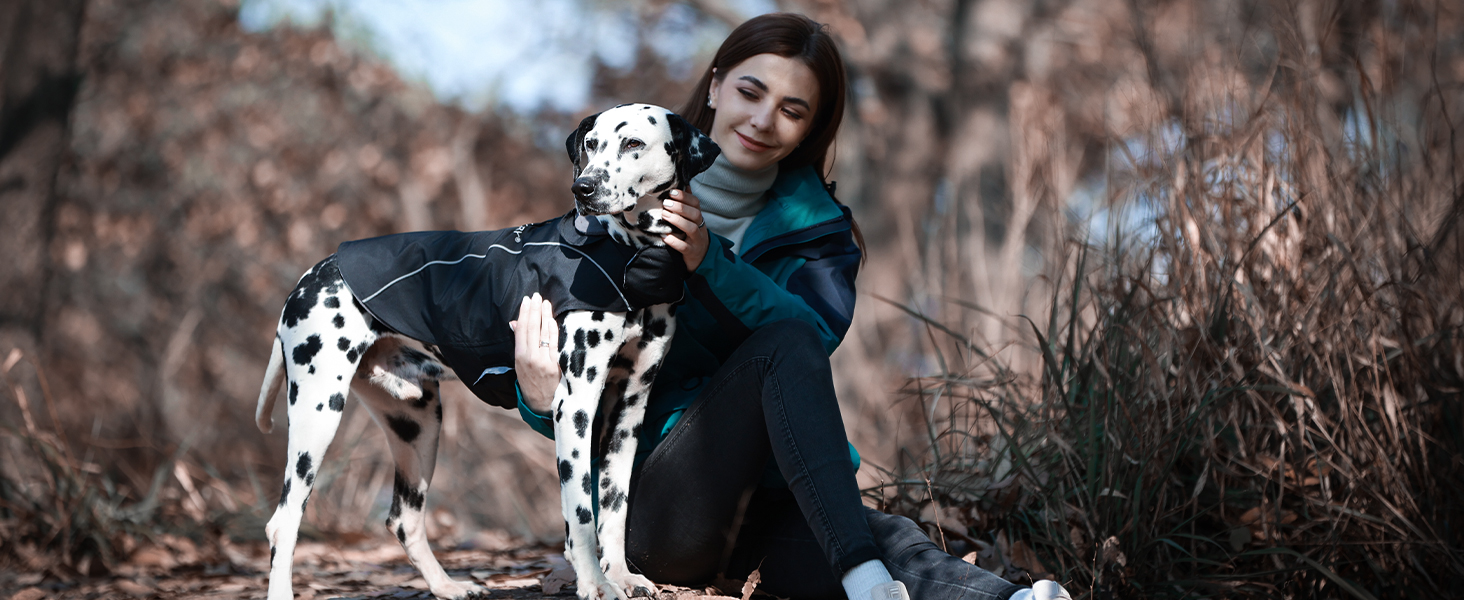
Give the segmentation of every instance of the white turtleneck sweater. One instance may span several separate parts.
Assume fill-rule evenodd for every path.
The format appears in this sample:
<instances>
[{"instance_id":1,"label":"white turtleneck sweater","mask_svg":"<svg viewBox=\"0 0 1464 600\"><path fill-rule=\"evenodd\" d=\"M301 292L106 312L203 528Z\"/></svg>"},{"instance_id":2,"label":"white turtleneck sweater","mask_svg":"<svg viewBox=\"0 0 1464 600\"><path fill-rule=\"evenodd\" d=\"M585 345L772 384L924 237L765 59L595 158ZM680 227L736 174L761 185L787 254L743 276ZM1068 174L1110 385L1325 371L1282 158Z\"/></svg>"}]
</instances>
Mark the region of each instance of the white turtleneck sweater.
<instances>
[{"instance_id":1,"label":"white turtleneck sweater","mask_svg":"<svg viewBox=\"0 0 1464 600\"><path fill-rule=\"evenodd\" d=\"M717 157L712 166L691 181L691 193L699 200L703 216L708 229L730 240L734 246L734 250L740 252L743 235L755 217L767 204L766 192L770 189L778 173L777 163L758 171L747 171L732 165L724 154Z\"/></svg>"}]
</instances>

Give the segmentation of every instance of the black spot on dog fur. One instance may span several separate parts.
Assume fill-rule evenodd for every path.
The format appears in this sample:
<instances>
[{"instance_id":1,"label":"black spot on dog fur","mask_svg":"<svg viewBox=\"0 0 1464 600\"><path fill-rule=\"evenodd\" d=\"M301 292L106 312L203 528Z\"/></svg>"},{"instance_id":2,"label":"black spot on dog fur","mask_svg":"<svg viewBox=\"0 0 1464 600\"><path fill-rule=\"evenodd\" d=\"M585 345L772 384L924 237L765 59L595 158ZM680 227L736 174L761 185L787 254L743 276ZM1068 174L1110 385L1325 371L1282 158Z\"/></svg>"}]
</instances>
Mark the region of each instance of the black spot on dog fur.
<instances>
[{"instance_id":1,"label":"black spot on dog fur","mask_svg":"<svg viewBox=\"0 0 1464 600\"><path fill-rule=\"evenodd\" d=\"M315 473L310 473L312 474L307 475L305 479L305 483L307 487L312 486L315 479ZM303 504L302 509L303 511Z\"/></svg>"},{"instance_id":2,"label":"black spot on dog fur","mask_svg":"<svg viewBox=\"0 0 1464 600\"><path fill-rule=\"evenodd\" d=\"M424 505L425 499L425 495L409 484L399 471L395 475L394 488L394 496L403 501L405 505L413 510L420 511Z\"/></svg>"},{"instance_id":3,"label":"black spot on dog fur","mask_svg":"<svg viewBox=\"0 0 1464 600\"><path fill-rule=\"evenodd\" d=\"M337 345L338 350L342 351L346 351L352 345L349 339L345 337L339 337Z\"/></svg>"},{"instance_id":4,"label":"black spot on dog fur","mask_svg":"<svg viewBox=\"0 0 1464 600\"><path fill-rule=\"evenodd\" d=\"M323 411L324 407L324 403L319 403L317 406L317 410L318 412Z\"/></svg>"},{"instance_id":5,"label":"black spot on dog fur","mask_svg":"<svg viewBox=\"0 0 1464 600\"><path fill-rule=\"evenodd\" d=\"M593 491L592 488L592 482L590 474L588 472L583 475L582 479L581 484L583 490L586 495L591 495Z\"/></svg>"},{"instance_id":6,"label":"black spot on dog fur","mask_svg":"<svg viewBox=\"0 0 1464 600\"><path fill-rule=\"evenodd\" d=\"M593 311L591 315L592 321L603 321L605 316L605 311Z\"/></svg>"},{"instance_id":7,"label":"black spot on dog fur","mask_svg":"<svg viewBox=\"0 0 1464 600\"><path fill-rule=\"evenodd\" d=\"M655 365L647 369L641 376L641 381L643 384L650 385L653 383L658 371L659 365Z\"/></svg>"},{"instance_id":8,"label":"black spot on dog fur","mask_svg":"<svg viewBox=\"0 0 1464 600\"><path fill-rule=\"evenodd\" d=\"M601 340L601 335L599 331L595 330L589 330L586 335L587 343L589 347L593 348L598 346Z\"/></svg>"},{"instance_id":9,"label":"black spot on dog fur","mask_svg":"<svg viewBox=\"0 0 1464 600\"><path fill-rule=\"evenodd\" d=\"M585 376L587 383L593 383L598 375L598 370L592 366L587 368Z\"/></svg>"},{"instance_id":10,"label":"black spot on dog fur","mask_svg":"<svg viewBox=\"0 0 1464 600\"><path fill-rule=\"evenodd\" d=\"M581 452L577 449L572 451L572 458L579 458Z\"/></svg>"},{"instance_id":11,"label":"black spot on dog fur","mask_svg":"<svg viewBox=\"0 0 1464 600\"><path fill-rule=\"evenodd\" d=\"M421 432L421 428L420 424L410 418L394 415L387 415L387 421L389 426L394 433L403 441L410 444L415 441Z\"/></svg>"},{"instance_id":12,"label":"black spot on dog fur","mask_svg":"<svg viewBox=\"0 0 1464 600\"><path fill-rule=\"evenodd\" d=\"M623 121L615 127L613 131L618 132L621 128L625 127L628 123Z\"/></svg>"},{"instance_id":13,"label":"black spot on dog fur","mask_svg":"<svg viewBox=\"0 0 1464 600\"><path fill-rule=\"evenodd\" d=\"M604 334L604 339L607 341L612 341L614 338L613 332L607 330Z\"/></svg>"},{"instance_id":14,"label":"black spot on dog fur","mask_svg":"<svg viewBox=\"0 0 1464 600\"><path fill-rule=\"evenodd\" d=\"M579 523L582 525L590 523L593 517L592 512L582 506L576 508L576 513Z\"/></svg>"},{"instance_id":15,"label":"black spot on dog fur","mask_svg":"<svg viewBox=\"0 0 1464 600\"><path fill-rule=\"evenodd\" d=\"M333 325L339 329L345 327L345 322L344 318L342 314L339 313L335 315L332 321Z\"/></svg>"},{"instance_id":16,"label":"black spot on dog fur","mask_svg":"<svg viewBox=\"0 0 1464 600\"><path fill-rule=\"evenodd\" d=\"M628 371L632 370L634 363L630 358L620 354L616 354L612 359L609 368L613 370L616 369L624 369ZM608 338L608 331L607 333L607 340Z\"/></svg>"},{"instance_id":17,"label":"black spot on dog fur","mask_svg":"<svg viewBox=\"0 0 1464 600\"><path fill-rule=\"evenodd\" d=\"M653 338L664 337L667 333L668 326L666 319L653 319L646 329L648 337Z\"/></svg>"},{"instance_id":18,"label":"black spot on dog fur","mask_svg":"<svg viewBox=\"0 0 1464 600\"><path fill-rule=\"evenodd\" d=\"M430 387L426 388L423 388L423 392L421 396L411 404L415 409L421 409L425 408L433 401L435 397L432 389Z\"/></svg>"},{"instance_id":19,"label":"black spot on dog fur","mask_svg":"<svg viewBox=\"0 0 1464 600\"><path fill-rule=\"evenodd\" d=\"M355 364L359 356L363 355L369 344L365 341L364 341L347 351L346 355L349 361L353 364Z\"/></svg>"},{"instance_id":20,"label":"black spot on dog fur","mask_svg":"<svg viewBox=\"0 0 1464 600\"><path fill-rule=\"evenodd\" d=\"M296 472L299 478L304 479L310 472L312 464L312 458L308 452L301 452L298 458L296 468Z\"/></svg>"},{"instance_id":21,"label":"black spot on dog fur","mask_svg":"<svg viewBox=\"0 0 1464 600\"><path fill-rule=\"evenodd\" d=\"M316 369L314 365L311 365L308 370L308 374L312 374L312 375L316 373Z\"/></svg>"},{"instance_id":22,"label":"black spot on dog fur","mask_svg":"<svg viewBox=\"0 0 1464 600\"><path fill-rule=\"evenodd\" d=\"M573 423L575 427L577 436L581 438L585 437L586 431L589 424L589 415L582 409L577 411L573 416Z\"/></svg>"},{"instance_id":23,"label":"black spot on dog fur","mask_svg":"<svg viewBox=\"0 0 1464 600\"><path fill-rule=\"evenodd\" d=\"M396 532L396 536L400 543L404 545L405 543L405 539L404 526L398 525Z\"/></svg>"},{"instance_id":24,"label":"black spot on dog fur","mask_svg":"<svg viewBox=\"0 0 1464 600\"><path fill-rule=\"evenodd\" d=\"M620 453L623 448L623 442L628 437L629 432L619 428L611 437L609 444L609 451L616 454Z\"/></svg>"},{"instance_id":25,"label":"black spot on dog fur","mask_svg":"<svg viewBox=\"0 0 1464 600\"><path fill-rule=\"evenodd\" d=\"M283 507L286 503L291 489L291 479L287 476L284 482L279 502L279 506Z\"/></svg>"},{"instance_id":26,"label":"black spot on dog fur","mask_svg":"<svg viewBox=\"0 0 1464 600\"><path fill-rule=\"evenodd\" d=\"M602 496L601 501L601 508L616 512L620 511L625 499L626 493L617 489L612 489Z\"/></svg>"},{"instance_id":27,"label":"black spot on dog fur","mask_svg":"<svg viewBox=\"0 0 1464 600\"><path fill-rule=\"evenodd\" d=\"M288 398L289 405L293 405L296 403L298 396L299 388L297 383L291 380L289 389Z\"/></svg>"},{"instance_id":28,"label":"black spot on dog fur","mask_svg":"<svg viewBox=\"0 0 1464 600\"><path fill-rule=\"evenodd\" d=\"M341 393L336 393L331 396L329 400L329 406L331 410L338 412L343 411L345 399L344 395Z\"/></svg>"},{"instance_id":29,"label":"black spot on dog fur","mask_svg":"<svg viewBox=\"0 0 1464 600\"><path fill-rule=\"evenodd\" d=\"M309 316L311 310L315 307L322 291L332 295L341 289L342 279L333 255L319 263L303 276L288 299L282 313L281 320L288 328L293 328Z\"/></svg>"},{"instance_id":30,"label":"black spot on dog fur","mask_svg":"<svg viewBox=\"0 0 1464 600\"><path fill-rule=\"evenodd\" d=\"M572 465L566 460L560 460L558 464L558 472L561 486L565 485L573 477L573 472Z\"/></svg>"},{"instance_id":31,"label":"black spot on dog fur","mask_svg":"<svg viewBox=\"0 0 1464 600\"><path fill-rule=\"evenodd\" d=\"M566 372L571 373L576 377L582 377L587 356L586 341L586 334L584 330L576 330L574 337L574 348L570 354Z\"/></svg>"},{"instance_id":32,"label":"black spot on dog fur","mask_svg":"<svg viewBox=\"0 0 1464 600\"><path fill-rule=\"evenodd\" d=\"M328 308L335 309L340 308L340 302L337 296L332 296L324 299L323 305Z\"/></svg>"},{"instance_id":33,"label":"black spot on dog fur","mask_svg":"<svg viewBox=\"0 0 1464 600\"><path fill-rule=\"evenodd\" d=\"M300 365L307 365L323 347L323 345L319 335L310 335L305 342L300 344L295 347L292 354L295 364Z\"/></svg>"},{"instance_id":34,"label":"black spot on dog fur","mask_svg":"<svg viewBox=\"0 0 1464 600\"><path fill-rule=\"evenodd\" d=\"M270 551L270 563L272 566L276 555L276 548L273 546L271 546Z\"/></svg>"}]
</instances>

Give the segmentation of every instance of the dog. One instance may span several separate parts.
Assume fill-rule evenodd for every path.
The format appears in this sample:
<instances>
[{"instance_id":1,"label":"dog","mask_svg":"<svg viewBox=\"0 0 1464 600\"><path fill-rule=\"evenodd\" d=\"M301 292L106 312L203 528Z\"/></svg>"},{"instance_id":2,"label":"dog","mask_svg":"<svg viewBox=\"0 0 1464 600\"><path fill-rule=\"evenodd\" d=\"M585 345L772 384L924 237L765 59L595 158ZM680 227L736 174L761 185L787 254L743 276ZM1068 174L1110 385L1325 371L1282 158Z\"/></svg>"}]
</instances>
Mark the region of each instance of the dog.
<instances>
[{"instance_id":1,"label":"dog","mask_svg":"<svg viewBox=\"0 0 1464 600\"><path fill-rule=\"evenodd\" d=\"M624 533L631 468L650 387L676 327L672 312L686 274L682 257L664 245L663 235L681 233L660 217L661 201L710 165L720 151L710 139L666 108L631 103L585 118L565 142L574 168L575 209L558 220L495 232L424 232L349 242L303 275L284 306L257 405L256 422L262 432L271 432L273 404L283 389L288 399L288 459L279 506L265 528L271 547L268 600L290 600L292 566L299 525L322 458L338 427L349 390L354 392L386 434L396 466L393 499L386 523L437 598L463 598L486 591L475 583L452 580L432 553L425 535L423 504L434 470L442 410L437 382L456 376L484 401L507 408L518 406L513 387L512 337L505 324L523 295L494 288L511 283L542 287L554 306L559 327L561 379L552 403L561 506L567 528L565 554L577 574L577 595L584 600L627 599L627 592L655 594L653 582L629 570L624 554ZM591 454L601 450L597 490L592 483ZM565 242L601 239L594 252ZM447 266L469 270L442 274Z\"/></svg>"}]
</instances>

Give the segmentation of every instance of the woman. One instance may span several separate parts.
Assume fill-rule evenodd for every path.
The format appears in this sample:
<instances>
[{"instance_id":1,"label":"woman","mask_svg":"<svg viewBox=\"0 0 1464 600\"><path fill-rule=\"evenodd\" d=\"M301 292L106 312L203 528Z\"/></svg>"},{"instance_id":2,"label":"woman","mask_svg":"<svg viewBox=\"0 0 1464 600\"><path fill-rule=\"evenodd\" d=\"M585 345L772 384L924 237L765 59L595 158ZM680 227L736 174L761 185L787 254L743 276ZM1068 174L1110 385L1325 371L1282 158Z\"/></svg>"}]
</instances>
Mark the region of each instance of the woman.
<instances>
[{"instance_id":1,"label":"woman","mask_svg":"<svg viewBox=\"0 0 1464 600\"><path fill-rule=\"evenodd\" d=\"M800 15L774 13L749 20L730 34L680 113L720 145L722 152L714 165L665 202L665 215L686 237L666 236L665 243L681 252L691 274L673 342L652 391L639 446L627 526L627 555L632 565L656 582L701 585L720 575L739 580L759 568L763 589L778 596L805 598L1008 598L1033 594L939 550L912 521L863 507L854 477L858 458L845 438L828 358L847 332L854 308L854 280L861 259L858 231L848 209L834 200L821 172L843 114L846 85L842 61L826 28ZM517 324L516 361L524 420L547 436L553 431L548 408L560 376L557 348L538 343L558 338L548 302L526 299ZM1055 583L1039 581L1038 598L1067 597Z\"/></svg>"}]
</instances>

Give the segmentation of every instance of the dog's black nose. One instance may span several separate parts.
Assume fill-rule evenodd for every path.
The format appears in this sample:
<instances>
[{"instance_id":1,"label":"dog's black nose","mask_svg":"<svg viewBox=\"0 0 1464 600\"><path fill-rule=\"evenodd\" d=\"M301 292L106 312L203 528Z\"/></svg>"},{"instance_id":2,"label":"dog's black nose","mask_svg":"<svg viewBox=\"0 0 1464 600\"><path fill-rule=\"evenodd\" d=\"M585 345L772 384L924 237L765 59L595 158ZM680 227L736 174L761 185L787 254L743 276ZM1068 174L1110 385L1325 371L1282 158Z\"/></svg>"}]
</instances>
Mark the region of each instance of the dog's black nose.
<instances>
[{"instance_id":1,"label":"dog's black nose","mask_svg":"<svg viewBox=\"0 0 1464 600\"><path fill-rule=\"evenodd\" d=\"M596 183L594 179L590 177L580 177L575 180L572 186L572 190L576 197L582 198L586 198L594 194L596 187Z\"/></svg>"}]
</instances>

